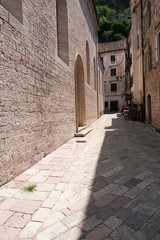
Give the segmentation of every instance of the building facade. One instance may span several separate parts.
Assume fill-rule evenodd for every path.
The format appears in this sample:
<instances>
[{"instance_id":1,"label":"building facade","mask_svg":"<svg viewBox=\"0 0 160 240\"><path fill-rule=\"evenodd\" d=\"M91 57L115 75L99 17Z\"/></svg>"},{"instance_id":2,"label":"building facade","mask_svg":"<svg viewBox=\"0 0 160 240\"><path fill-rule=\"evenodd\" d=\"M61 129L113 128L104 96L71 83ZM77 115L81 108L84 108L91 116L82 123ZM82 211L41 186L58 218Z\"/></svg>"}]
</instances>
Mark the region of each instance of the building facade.
<instances>
[{"instance_id":1,"label":"building facade","mask_svg":"<svg viewBox=\"0 0 160 240\"><path fill-rule=\"evenodd\" d=\"M0 174L0 185L6 182L38 161L74 136L75 132L84 125L88 126L102 114L104 105L103 94L99 89L103 84L102 76L103 72L99 66L98 53L98 39L97 35L98 25L94 4L92 0L55 0L51 1L37 0L0 0L0 24L1 60L0 83L1 87L0 102Z\"/></svg>"},{"instance_id":2,"label":"building facade","mask_svg":"<svg viewBox=\"0 0 160 240\"><path fill-rule=\"evenodd\" d=\"M119 41L99 44L99 52L101 56L102 59L103 57L103 62L105 70L104 73L104 78L105 98L105 110L108 111L118 111L121 107L126 105L126 98L125 89L126 81L125 74L126 56L127 44L126 40L123 40Z\"/></svg>"},{"instance_id":3,"label":"building facade","mask_svg":"<svg viewBox=\"0 0 160 240\"><path fill-rule=\"evenodd\" d=\"M131 92L132 98L132 105L136 105L140 110L140 120L144 121L148 124L150 124L158 130L160 129L160 64L159 66L160 60L160 1L158 0L151 1L149 0L141 1L143 0L131 0L132 22L131 30L130 35L128 39L128 52L130 52L131 62L129 61L127 65L127 74L130 79L130 83L127 90Z\"/></svg>"},{"instance_id":4,"label":"building facade","mask_svg":"<svg viewBox=\"0 0 160 240\"><path fill-rule=\"evenodd\" d=\"M146 123L150 124L154 127L160 131L160 1L156 0L152 1L147 0L143 2L143 37L144 39L143 43L144 49L144 70L145 90L145 101Z\"/></svg>"},{"instance_id":5,"label":"building facade","mask_svg":"<svg viewBox=\"0 0 160 240\"><path fill-rule=\"evenodd\" d=\"M144 121L145 104L144 93L144 88L143 67L143 55L142 36L143 32L142 23L142 19L141 15L142 11L141 5L141 1L137 0L138 1L131 1L131 13L132 11L131 20L131 27L130 32L128 38L128 49L126 67L127 82L127 86L126 93L127 103L131 108L136 110L137 114L136 119L142 121Z\"/></svg>"},{"instance_id":6,"label":"building facade","mask_svg":"<svg viewBox=\"0 0 160 240\"><path fill-rule=\"evenodd\" d=\"M142 35L141 16L141 6L140 1L138 2L136 6L132 7L132 15L131 20L132 24L131 31L131 42L132 62L133 66L132 67L132 81L131 88L132 98L133 104L137 104L136 105L141 108L143 105L143 75L142 56L142 43L141 45L142 39Z\"/></svg>"}]
</instances>

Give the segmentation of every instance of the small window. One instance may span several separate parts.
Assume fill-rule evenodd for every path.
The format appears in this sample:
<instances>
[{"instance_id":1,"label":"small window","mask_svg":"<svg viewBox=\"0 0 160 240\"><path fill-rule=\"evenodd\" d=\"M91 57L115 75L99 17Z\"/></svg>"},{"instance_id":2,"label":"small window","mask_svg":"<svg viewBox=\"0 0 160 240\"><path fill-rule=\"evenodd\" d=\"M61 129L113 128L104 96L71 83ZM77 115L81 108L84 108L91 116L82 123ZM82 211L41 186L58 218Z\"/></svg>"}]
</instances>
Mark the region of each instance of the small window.
<instances>
[{"instance_id":1,"label":"small window","mask_svg":"<svg viewBox=\"0 0 160 240\"><path fill-rule=\"evenodd\" d=\"M69 48L68 31L68 16L67 1L65 0L56 0L56 4L57 18L57 37L58 51L58 55L68 66L69 64Z\"/></svg>"},{"instance_id":2,"label":"small window","mask_svg":"<svg viewBox=\"0 0 160 240\"><path fill-rule=\"evenodd\" d=\"M148 70L151 71L152 67L152 51L151 47L149 47L148 52Z\"/></svg>"},{"instance_id":3,"label":"small window","mask_svg":"<svg viewBox=\"0 0 160 240\"><path fill-rule=\"evenodd\" d=\"M137 35L137 49L139 49L139 35Z\"/></svg>"},{"instance_id":4,"label":"small window","mask_svg":"<svg viewBox=\"0 0 160 240\"><path fill-rule=\"evenodd\" d=\"M111 76L116 76L116 68L112 68L114 69L111 69Z\"/></svg>"},{"instance_id":5,"label":"small window","mask_svg":"<svg viewBox=\"0 0 160 240\"><path fill-rule=\"evenodd\" d=\"M10 13L20 22L23 23L23 19L22 6L22 0L0 0L0 4Z\"/></svg>"},{"instance_id":6,"label":"small window","mask_svg":"<svg viewBox=\"0 0 160 240\"><path fill-rule=\"evenodd\" d=\"M97 90L97 80L96 77L97 79L96 72L96 63L95 56L93 60L94 68L94 90Z\"/></svg>"},{"instance_id":7,"label":"small window","mask_svg":"<svg viewBox=\"0 0 160 240\"><path fill-rule=\"evenodd\" d=\"M148 28L151 24L151 2L149 0L148 5L148 11L147 15L148 19L147 22L148 24Z\"/></svg>"},{"instance_id":8,"label":"small window","mask_svg":"<svg viewBox=\"0 0 160 240\"><path fill-rule=\"evenodd\" d=\"M111 92L113 92L117 91L117 85L118 84L114 83L112 84L111 85Z\"/></svg>"},{"instance_id":9,"label":"small window","mask_svg":"<svg viewBox=\"0 0 160 240\"><path fill-rule=\"evenodd\" d=\"M106 100L105 104L105 108L108 108L108 102Z\"/></svg>"},{"instance_id":10,"label":"small window","mask_svg":"<svg viewBox=\"0 0 160 240\"><path fill-rule=\"evenodd\" d=\"M145 75L148 71L148 58L147 51L144 55L145 67Z\"/></svg>"},{"instance_id":11,"label":"small window","mask_svg":"<svg viewBox=\"0 0 160 240\"><path fill-rule=\"evenodd\" d=\"M150 70L151 72L152 66L152 51L151 46L149 46L147 51L144 56L145 64L145 74L149 72Z\"/></svg>"},{"instance_id":12,"label":"small window","mask_svg":"<svg viewBox=\"0 0 160 240\"><path fill-rule=\"evenodd\" d=\"M87 82L90 86L90 58L89 45L87 40L86 45L86 56L87 70Z\"/></svg>"},{"instance_id":13,"label":"small window","mask_svg":"<svg viewBox=\"0 0 160 240\"><path fill-rule=\"evenodd\" d=\"M158 33L157 38L157 61L160 61L160 33Z\"/></svg>"},{"instance_id":14,"label":"small window","mask_svg":"<svg viewBox=\"0 0 160 240\"><path fill-rule=\"evenodd\" d=\"M111 58L111 62L115 62L115 55L112 55Z\"/></svg>"},{"instance_id":15,"label":"small window","mask_svg":"<svg viewBox=\"0 0 160 240\"><path fill-rule=\"evenodd\" d=\"M134 86L133 85L133 76L131 76L130 81L130 87Z\"/></svg>"}]
</instances>

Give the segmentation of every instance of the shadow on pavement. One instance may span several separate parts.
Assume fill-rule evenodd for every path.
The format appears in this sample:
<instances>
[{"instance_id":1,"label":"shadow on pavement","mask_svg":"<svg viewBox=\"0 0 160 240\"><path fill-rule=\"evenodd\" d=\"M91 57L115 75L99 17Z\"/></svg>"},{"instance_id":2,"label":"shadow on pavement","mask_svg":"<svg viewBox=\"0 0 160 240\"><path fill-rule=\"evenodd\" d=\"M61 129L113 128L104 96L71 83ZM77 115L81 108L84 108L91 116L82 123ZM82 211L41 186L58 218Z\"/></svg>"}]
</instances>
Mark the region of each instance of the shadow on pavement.
<instances>
[{"instance_id":1,"label":"shadow on pavement","mask_svg":"<svg viewBox=\"0 0 160 240\"><path fill-rule=\"evenodd\" d=\"M160 195L158 191L160 191L160 164L160 153L159 136L150 128L139 122L125 121L121 113L114 116L111 116L112 122L110 126L104 126L105 136L98 163L95 178L85 183L90 189L92 193L89 200L87 209L84 211L86 218L83 224L81 237L77 240L105 240L109 239L118 240L139 240L143 239L150 240L154 238L154 236L160 236L157 232L160 230Z\"/></svg>"}]
</instances>

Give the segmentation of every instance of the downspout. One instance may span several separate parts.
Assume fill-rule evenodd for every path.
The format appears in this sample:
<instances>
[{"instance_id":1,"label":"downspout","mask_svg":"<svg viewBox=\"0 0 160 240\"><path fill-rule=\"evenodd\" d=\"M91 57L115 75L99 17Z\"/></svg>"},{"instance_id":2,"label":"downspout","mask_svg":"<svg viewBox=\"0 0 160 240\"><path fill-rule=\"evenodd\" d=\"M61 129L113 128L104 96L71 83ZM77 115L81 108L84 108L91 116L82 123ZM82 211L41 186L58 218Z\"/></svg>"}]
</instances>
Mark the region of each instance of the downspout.
<instances>
[{"instance_id":1,"label":"downspout","mask_svg":"<svg viewBox=\"0 0 160 240\"><path fill-rule=\"evenodd\" d=\"M143 32L144 32L143 25L143 19L144 21L143 16L143 0L141 0L141 27L142 31L141 32L142 46L142 64L143 70L142 68L143 76L143 101L144 115L144 122L145 120L145 114L146 110L145 107L146 103L145 102L145 79L144 68L145 70L144 61L144 39L143 35L144 37Z\"/></svg>"}]
</instances>

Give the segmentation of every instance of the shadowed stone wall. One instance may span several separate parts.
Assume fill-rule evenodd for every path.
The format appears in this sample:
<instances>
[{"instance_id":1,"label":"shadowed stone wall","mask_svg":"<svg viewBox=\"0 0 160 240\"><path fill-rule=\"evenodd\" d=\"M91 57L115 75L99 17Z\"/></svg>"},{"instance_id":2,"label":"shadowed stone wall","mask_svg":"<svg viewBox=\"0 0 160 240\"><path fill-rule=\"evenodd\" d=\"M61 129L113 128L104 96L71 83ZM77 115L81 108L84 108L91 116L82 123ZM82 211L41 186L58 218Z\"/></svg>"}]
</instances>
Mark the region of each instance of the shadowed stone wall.
<instances>
[{"instance_id":1,"label":"shadowed stone wall","mask_svg":"<svg viewBox=\"0 0 160 240\"><path fill-rule=\"evenodd\" d=\"M150 24L151 25L146 27L144 39L144 52L145 60L146 60L146 57L148 60L149 47L151 50L151 55L150 59L151 63L150 69L149 69L147 60L145 61L145 91L146 113L146 121L147 123L151 123L154 127L160 130L160 58L158 53L157 52L160 48L160 44L158 44L158 35L160 32L160 1L150 1L151 20ZM145 1L143 5L143 11L144 19L146 18L149 1ZM150 106L148 99L149 95L151 98L151 112L150 114L149 112ZM150 120L150 115L151 113L151 118Z\"/></svg>"}]
</instances>

